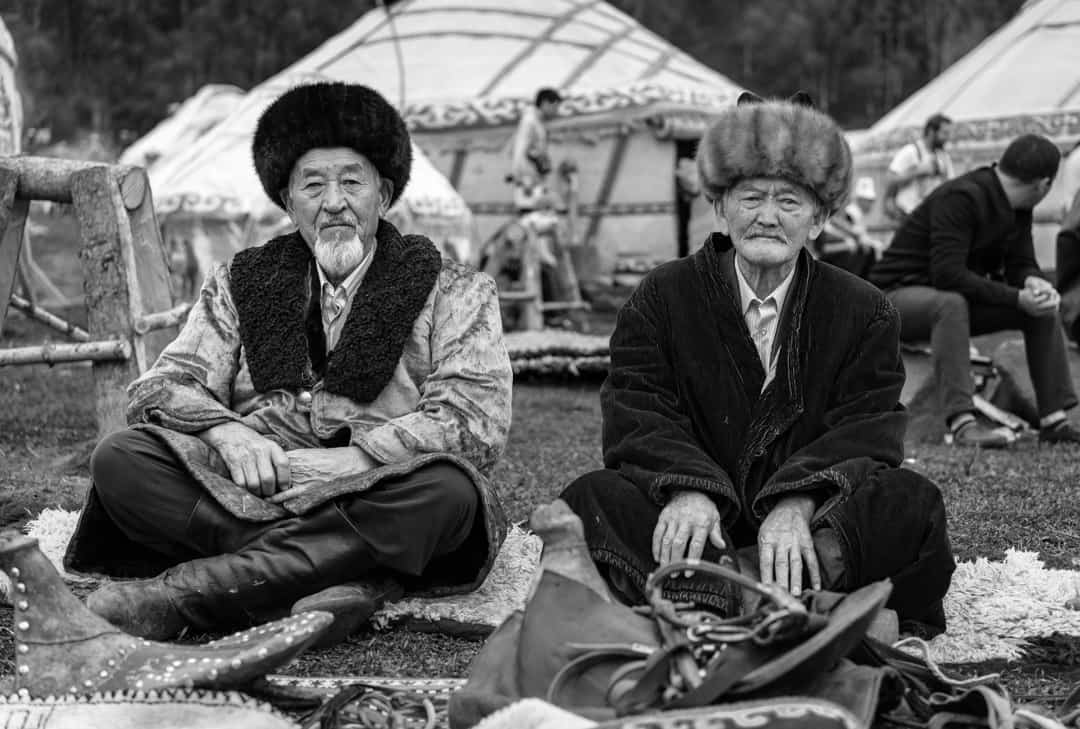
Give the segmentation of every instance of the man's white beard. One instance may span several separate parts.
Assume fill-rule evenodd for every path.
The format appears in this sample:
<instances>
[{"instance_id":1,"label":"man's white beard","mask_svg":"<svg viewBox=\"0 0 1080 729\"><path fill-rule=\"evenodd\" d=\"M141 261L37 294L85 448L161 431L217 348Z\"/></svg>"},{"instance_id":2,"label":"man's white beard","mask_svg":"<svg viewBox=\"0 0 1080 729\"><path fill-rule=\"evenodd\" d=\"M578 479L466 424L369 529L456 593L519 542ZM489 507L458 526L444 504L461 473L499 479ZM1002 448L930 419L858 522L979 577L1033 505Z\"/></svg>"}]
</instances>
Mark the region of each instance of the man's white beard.
<instances>
[{"instance_id":1,"label":"man's white beard","mask_svg":"<svg viewBox=\"0 0 1080 729\"><path fill-rule=\"evenodd\" d=\"M338 284L357 268L363 259L365 254L364 245L354 229L351 236L346 237L336 232L332 231L327 234L321 231L317 234L314 249L314 255L319 265L328 278L335 279Z\"/></svg>"}]
</instances>

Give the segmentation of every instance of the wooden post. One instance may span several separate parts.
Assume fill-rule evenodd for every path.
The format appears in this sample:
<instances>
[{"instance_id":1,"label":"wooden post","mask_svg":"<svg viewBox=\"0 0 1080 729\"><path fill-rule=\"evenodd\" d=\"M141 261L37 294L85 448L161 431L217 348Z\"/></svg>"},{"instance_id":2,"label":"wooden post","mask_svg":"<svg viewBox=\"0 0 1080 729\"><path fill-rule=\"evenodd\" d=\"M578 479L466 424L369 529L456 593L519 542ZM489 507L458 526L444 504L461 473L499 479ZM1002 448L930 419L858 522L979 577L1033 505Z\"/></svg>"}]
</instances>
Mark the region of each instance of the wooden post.
<instances>
[{"instance_id":1,"label":"wooden post","mask_svg":"<svg viewBox=\"0 0 1080 729\"><path fill-rule=\"evenodd\" d=\"M18 173L13 170L0 167L0 332L5 320L8 306L15 284L23 238L29 207L29 200L17 199Z\"/></svg>"},{"instance_id":2,"label":"wooden post","mask_svg":"<svg viewBox=\"0 0 1080 729\"><path fill-rule=\"evenodd\" d=\"M94 372L99 437L120 429L126 424L127 386L150 365L158 353L158 340L167 335L168 329L141 336L134 334L135 318L170 308L171 296L164 253L146 186L142 186L142 196L123 195L115 168L96 166L71 172L71 196L80 225L82 244L80 255L84 272L89 334L96 340L127 340L131 342L132 358L121 361L95 361ZM129 205L135 219L128 218Z\"/></svg>"},{"instance_id":3,"label":"wooden post","mask_svg":"<svg viewBox=\"0 0 1080 729\"><path fill-rule=\"evenodd\" d=\"M176 337L181 319L168 320L167 315L173 306L172 278L170 274L167 250L161 238L149 184L144 170L138 168L120 179L121 193L127 212L131 234L132 266L129 270L128 286L133 293L134 350L140 373L151 367L164 347ZM158 318L158 323L148 328L142 328L143 320L161 314L167 319Z\"/></svg>"},{"instance_id":4,"label":"wooden post","mask_svg":"<svg viewBox=\"0 0 1080 729\"><path fill-rule=\"evenodd\" d=\"M525 291L531 293L531 297L522 302L522 306L520 323L523 330L538 330L543 329L544 319L541 307L542 299L541 268L539 257L537 235L526 224L525 229L527 237L522 248L522 267L521 278Z\"/></svg>"}]
</instances>

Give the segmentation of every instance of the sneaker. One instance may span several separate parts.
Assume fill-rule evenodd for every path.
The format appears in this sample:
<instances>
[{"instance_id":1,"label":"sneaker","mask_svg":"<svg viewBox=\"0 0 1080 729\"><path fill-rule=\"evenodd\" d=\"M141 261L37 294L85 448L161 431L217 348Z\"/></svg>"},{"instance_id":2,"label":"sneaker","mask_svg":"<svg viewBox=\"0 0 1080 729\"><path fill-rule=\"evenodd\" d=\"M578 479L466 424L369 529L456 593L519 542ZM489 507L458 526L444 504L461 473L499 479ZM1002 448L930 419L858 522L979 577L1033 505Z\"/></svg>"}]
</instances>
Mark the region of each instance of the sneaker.
<instances>
[{"instance_id":1,"label":"sneaker","mask_svg":"<svg viewBox=\"0 0 1080 729\"><path fill-rule=\"evenodd\" d=\"M954 445L966 447L976 447L990 449L1000 449L1008 447L1013 441L1002 429L988 427L977 420L973 419L965 422L956 428L952 433L952 441Z\"/></svg>"},{"instance_id":2,"label":"sneaker","mask_svg":"<svg viewBox=\"0 0 1080 729\"><path fill-rule=\"evenodd\" d=\"M1039 429L1039 440L1040 444L1050 444L1063 443L1080 444L1080 431L1071 423L1067 420L1063 420L1052 426Z\"/></svg>"}]
</instances>

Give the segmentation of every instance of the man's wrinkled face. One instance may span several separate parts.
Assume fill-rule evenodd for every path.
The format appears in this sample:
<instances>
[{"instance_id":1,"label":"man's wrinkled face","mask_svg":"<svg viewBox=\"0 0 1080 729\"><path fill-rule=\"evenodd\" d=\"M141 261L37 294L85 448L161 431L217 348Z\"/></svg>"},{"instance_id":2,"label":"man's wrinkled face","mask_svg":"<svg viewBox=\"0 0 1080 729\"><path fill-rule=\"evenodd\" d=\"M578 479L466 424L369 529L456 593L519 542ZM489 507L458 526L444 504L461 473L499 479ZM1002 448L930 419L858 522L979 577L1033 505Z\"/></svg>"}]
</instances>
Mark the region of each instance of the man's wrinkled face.
<instances>
[{"instance_id":1,"label":"man's wrinkled face","mask_svg":"<svg viewBox=\"0 0 1080 729\"><path fill-rule=\"evenodd\" d=\"M392 184L381 177L368 159L351 148L315 148L302 155L295 164L283 197L286 209L302 237L312 250L321 268L330 279L339 282L357 267L374 241L379 219L387 210L392 194Z\"/></svg>"},{"instance_id":2,"label":"man's wrinkled face","mask_svg":"<svg viewBox=\"0 0 1080 729\"><path fill-rule=\"evenodd\" d=\"M774 268L794 260L805 245L821 234L826 217L813 195L801 186L779 178L749 178L740 181L726 192L714 205L718 230L731 238L738 254L749 264L763 268Z\"/></svg>"}]
</instances>

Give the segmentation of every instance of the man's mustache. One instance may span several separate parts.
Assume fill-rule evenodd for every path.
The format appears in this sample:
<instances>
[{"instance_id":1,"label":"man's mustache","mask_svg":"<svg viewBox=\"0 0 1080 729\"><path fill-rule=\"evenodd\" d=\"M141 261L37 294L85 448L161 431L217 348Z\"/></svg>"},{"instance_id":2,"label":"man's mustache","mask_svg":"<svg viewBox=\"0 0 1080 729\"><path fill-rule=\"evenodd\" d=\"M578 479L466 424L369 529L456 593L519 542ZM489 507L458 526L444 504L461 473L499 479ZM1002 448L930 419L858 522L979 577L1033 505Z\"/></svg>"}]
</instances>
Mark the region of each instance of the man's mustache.
<instances>
[{"instance_id":1,"label":"man's mustache","mask_svg":"<svg viewBox=\"0 0 1080 729\"><path fill-rule=\"evenodd\" d=\"M746 232L745 237L758 238L770 238L787 243L786 238L781 235L780 233L766 230L756 229L751 229Z\"/></svg>"}]
</instances>

